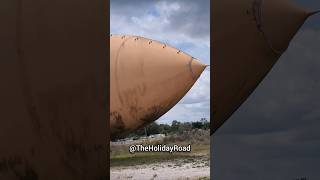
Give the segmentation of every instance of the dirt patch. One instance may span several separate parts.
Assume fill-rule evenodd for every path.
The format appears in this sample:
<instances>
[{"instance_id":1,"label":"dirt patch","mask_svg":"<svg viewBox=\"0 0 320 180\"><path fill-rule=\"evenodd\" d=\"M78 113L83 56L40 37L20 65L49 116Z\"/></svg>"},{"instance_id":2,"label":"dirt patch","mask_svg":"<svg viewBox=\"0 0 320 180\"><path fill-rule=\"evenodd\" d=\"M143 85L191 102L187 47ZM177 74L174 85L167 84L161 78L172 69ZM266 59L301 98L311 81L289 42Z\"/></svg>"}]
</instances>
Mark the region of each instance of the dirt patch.
<instances>
[{"instance_id":1,"label":"dirt patch","mask_svg":"<svg viewBox=\"0 0 320 180\"><path fill-rule=\"evenodd\" d=\"M135 166L121 167L112 167L110 170L110 179L113 180L128 180L126 179L135 180L182 180L189 179L187 180L210 179L210 167L209 160L201 158L197 159L193 158L187 158L185 159L180 159L170 162L165 162L153 164Z\"/></svg>"}]
</instances>

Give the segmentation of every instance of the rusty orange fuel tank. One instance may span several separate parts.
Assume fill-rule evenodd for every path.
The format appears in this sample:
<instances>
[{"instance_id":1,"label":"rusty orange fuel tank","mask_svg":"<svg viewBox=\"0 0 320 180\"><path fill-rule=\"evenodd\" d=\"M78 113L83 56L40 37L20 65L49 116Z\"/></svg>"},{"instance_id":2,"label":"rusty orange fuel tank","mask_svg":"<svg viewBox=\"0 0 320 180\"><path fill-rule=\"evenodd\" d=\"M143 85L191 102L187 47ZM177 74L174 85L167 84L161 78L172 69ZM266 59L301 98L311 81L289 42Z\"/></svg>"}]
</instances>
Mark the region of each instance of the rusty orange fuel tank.
<instances>
[{"instance_id":1,"label":"rusty orange fuel tank","mask_svg":"<svg viewBox=\"0 0 320 180\"><path fill-rule=\"evenodd\" d=\"M188 91L193 85L202 73L206 66L196 59L189 55L179 50L160 42L142 37L126 35L110 35L110 121L111 139L122 137L127 134L154 121L171 109Z\"/></svg>"},{"instance_id":2,"label":"rusty orange fuel tank","mask_svg":"<svg viewBox=\"0 0 320 180\"><path fill-rule=\"evenodd\" d=\"M243 0L239 1L231 0L214 0L211 17L213 24L213 70L213 121L211 128L211 134L215 132L249 96L263 79L287 48L291 40L308 17L319 11L309 12L287 0Z\"/></svg>"}]
</instances>

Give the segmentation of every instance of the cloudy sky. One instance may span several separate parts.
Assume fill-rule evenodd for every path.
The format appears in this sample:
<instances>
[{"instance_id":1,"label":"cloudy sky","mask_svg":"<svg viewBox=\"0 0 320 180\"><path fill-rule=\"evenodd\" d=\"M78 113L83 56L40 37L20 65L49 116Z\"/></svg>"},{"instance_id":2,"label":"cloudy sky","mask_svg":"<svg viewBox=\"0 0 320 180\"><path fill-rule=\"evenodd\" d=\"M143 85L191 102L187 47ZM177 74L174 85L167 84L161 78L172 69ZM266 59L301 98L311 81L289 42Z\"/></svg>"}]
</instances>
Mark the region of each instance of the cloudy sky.
<instances>
[{"instance_id":1,"label":"cloudy sky","mask_svg":"<svg viewBox=\"0 0 320 180\"><path fill-rule=\"evenodd\" d=\"M206 64L210 64L210 17L209 0L111 0L110 23L111 34L127 34L143 36L148 38L157 40L166 43L187 53L200 60ZM194 86L180 102L166 114L160 118L157 122L162 123L170 123L174 120L185 121L196 121L204 117L209 119L210 108L209 104L210 96L210 71L208 67L198 80Z\"/></svg>"},{"instance_id":2,"label":"cloudy sky","mask_svg":"<svg viewBox=\"0 0 320 180\"><path fill-rule=\"evenodd\" d=\"M320 62L320 15L316 15L308 20L293 40L287 51L280 59L268 75L249 98L217 133L214 138L213 163L213 173L215 179L224 180L292 180L293 178L306 176L311 180L320 179ZM309 9L320 8L320 0L294 0Z\"/></svg>"}]
</instances>

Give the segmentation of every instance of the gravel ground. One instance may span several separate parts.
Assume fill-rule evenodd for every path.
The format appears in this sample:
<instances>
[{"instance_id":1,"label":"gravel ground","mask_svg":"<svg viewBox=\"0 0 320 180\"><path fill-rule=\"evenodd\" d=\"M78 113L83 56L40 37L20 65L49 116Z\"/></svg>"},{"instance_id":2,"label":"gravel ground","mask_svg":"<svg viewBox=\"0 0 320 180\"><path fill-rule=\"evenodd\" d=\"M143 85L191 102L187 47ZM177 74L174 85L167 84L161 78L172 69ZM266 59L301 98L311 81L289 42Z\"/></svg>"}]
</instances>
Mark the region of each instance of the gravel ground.
<instances>
[{"instance_id":1,"label":"gravel ground","mask_svg":"<svg viewBox=\"0 0 320 180\"><path fill-rule=\"evenodd\" d=\"M110 176L111 180L128 180L126 179L135 180L182 180L189 179L187 180L204 179L209 179L210 175L210 167L209 162L207 158L200 158L194 159L191 158L187 159L180 159L173 162L165 162L161 163L144 165L123 167L112 167L110 170L111 174Z\"/></svg>"}]
</instances>

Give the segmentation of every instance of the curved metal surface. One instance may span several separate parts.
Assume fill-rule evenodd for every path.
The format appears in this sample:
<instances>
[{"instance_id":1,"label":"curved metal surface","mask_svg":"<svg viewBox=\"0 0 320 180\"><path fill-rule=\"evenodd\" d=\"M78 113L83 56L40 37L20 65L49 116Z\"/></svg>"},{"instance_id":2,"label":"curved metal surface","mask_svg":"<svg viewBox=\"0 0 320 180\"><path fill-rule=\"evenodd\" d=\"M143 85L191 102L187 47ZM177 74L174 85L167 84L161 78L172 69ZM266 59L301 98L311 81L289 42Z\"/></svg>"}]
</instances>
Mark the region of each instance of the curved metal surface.
<instances>
[{"instance_id":1,"label":"curved metal surface","mask_svg":"<svg viewBox=\"0 0 320 180\"><path fill-rule=\"evenodd\" d=\"M157 41L141 37L125 35L111 35L110 40L110 122L111 138L113 139L121 137L156 120L173 107L188 91L199 77L206 66L202 64L197 60L186 54L176 49Z\"/></svg>"},{"instance_id":2,"label":"curved metal surface","mask_svg":"<svg viewBox=\"0 0 320 180\"><path fill-rule=\"evenodd\" d=\"M77 180L81 179L96 180L107 179L107 157L106 150L107 124L105 120L106 102L106 92L104 86L107 77L105 73L106 59L108 58L106 40L107 31L106 20L107 5L105 1L79 0L50 1L46 0L5 0L0 2L1 22L5 24L0 28L0 79L1 84L0 93L0 180L40 180L44 179L53 180L62 179Z\"/></svg>"},{"instance_id":3,"label":"curved metal surface","mask_svg":"<svg viewBox=\"0 0 320 180\"><path fill-rule=\"evenodd\" d=\"M292 38L309 15L305 10L285 0L244 0L238 1L232 0L216 1L213 1L213 52L213 102L212 106L214 107L213 118L211 125L211 134L215 132L237 109L247 98L254 90L267 74L282 54L287 48Z\"/></svg>"}]
</instances>

